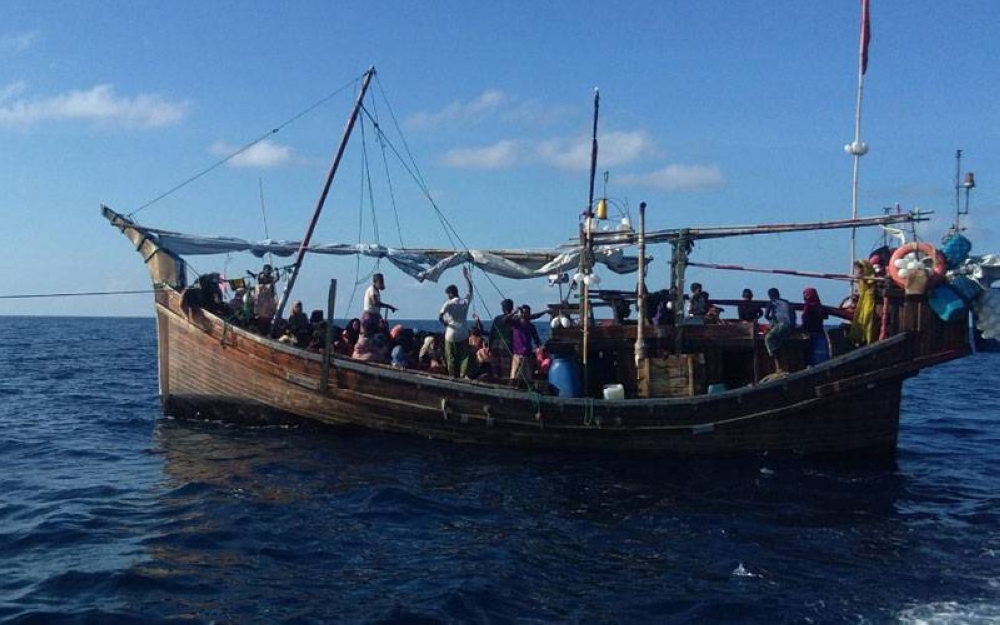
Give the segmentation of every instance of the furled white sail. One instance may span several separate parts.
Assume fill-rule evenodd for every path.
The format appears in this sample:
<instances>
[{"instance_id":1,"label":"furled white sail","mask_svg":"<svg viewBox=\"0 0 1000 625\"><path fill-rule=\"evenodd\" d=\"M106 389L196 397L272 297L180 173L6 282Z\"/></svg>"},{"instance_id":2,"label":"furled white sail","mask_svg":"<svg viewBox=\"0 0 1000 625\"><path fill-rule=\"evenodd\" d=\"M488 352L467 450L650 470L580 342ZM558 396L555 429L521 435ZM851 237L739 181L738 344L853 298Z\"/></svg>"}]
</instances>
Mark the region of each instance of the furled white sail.
<instances>
[{"instance_id":1,"label":"furled white sail","mask_svg":"<svg viewBox=\"0 0 1000 625\"><path fill-rule=\"evenodd\" d=\"M564 249L557 251L494 250L448 250L402 249L375 244L313 244L308 247L309 253L336 255L359 255L386 259L400 270L418 280L436 282L447 269L469 262L490 274L515 279L537 278L574 269L579 265L580 249ZM269 253L281 257L290 257L298 251L300 242L271 240L250 241L232 237L193 235L164 230L136 226L166 249L180 256L221 254L237 252L248 252L259 258ZM595 260L619 275L637 271L637 258L625 256L620 245L598 246L594 251Z\"/></svg>"}]
</instances>

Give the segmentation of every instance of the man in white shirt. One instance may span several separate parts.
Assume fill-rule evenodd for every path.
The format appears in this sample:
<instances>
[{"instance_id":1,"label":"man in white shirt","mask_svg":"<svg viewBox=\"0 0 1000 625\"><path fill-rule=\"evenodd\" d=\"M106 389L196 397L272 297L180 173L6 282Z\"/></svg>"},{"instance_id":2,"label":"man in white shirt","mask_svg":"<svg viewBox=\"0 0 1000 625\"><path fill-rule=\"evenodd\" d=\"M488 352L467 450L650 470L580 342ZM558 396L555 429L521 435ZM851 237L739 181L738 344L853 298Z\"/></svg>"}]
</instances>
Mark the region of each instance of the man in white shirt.
<instances>
[{"instance_id":1,"label":"man in white shirt","mask_svg":"<svg viewBox=\"0 0 1000 625\"><path fill-rule=\"evenodd\" d=\"M449 285L446 289L447 300L439 313L439 320L445 327L445 359L448 372L451 377L466 376L469 362L469 355L468 337L469 333L467 321L468 310L473 294L473 288L468 268L463 266L463 273L467 286L467 293L465 298L459 298L459 293L456 285Z\"/></svg>"},{"instance_id":2,"label":"man in white shirt","mask_svg":"<svg viewBox=\"0 0 1000 625\"><path fill-rule=\"evenodd\" d=\"M383 274L377 273L372 276L372 285L367 288L364 295L364 305L362 317L362 329L365 334L370 334L378 330L380 324L382 319L381 310L384 308L396 312L397 308L381 300L381 291L385 289L384 278Z\"/></svg>"}]
</instances>

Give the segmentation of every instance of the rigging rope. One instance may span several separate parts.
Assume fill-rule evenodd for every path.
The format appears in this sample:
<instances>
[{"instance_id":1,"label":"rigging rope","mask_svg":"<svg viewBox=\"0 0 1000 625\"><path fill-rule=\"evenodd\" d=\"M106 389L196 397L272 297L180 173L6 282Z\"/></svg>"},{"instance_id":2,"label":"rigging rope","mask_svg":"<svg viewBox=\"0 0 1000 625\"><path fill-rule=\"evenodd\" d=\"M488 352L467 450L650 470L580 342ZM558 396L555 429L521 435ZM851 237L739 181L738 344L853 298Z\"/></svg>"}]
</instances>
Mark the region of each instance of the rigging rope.
<instances>
[{"instance_id":1,"label":"rigging rope","mask_svg":"<svg viewBox=\"0 0 1000 625\"><path fill-rule=\"evenodd\" d=\"M371 210L374 238L376 244L380 244L380 237L377 217L374 197L374 193L371 176L367 146L367 135L366 135L364 119L360 125L362 137L362 199L364 196L365 187L367 187L369 205Z\"/></svg>"},{"instance_id":2,"label":"rigging rope","mask_svg":"<svg viewBox=\"0 0 1000 625\"><path fill-rule=\"evenodd\" d=\"M349 82L288 119L269 131L198 173L192 176L158 196L148 201L126 215L130 219L146 208L158 202L221 166L292 124L354 85L361 77L353 79Z\"/></svg>"},{"instance_id":3,"label":"rigging rope","mask_svg":"<svg viewBox=\"0 0 1000 625\"><path fill-rule=\"evenodd\" d=\"M380 132L376 134L376 140L379 146L388 189L399 240L400 248L405 248L402 233L392 179L390 174L386 150L386 143ZM377 105L377 100L372 98L372 107L375 117L378 118Z\"/></svg>"},{"instance_id":4,"label":"rigging rope","mask_svg":"<svg viewBox=\"0 0 1000 625\"><path fill-rule=\"evenodd\" d=\"M404 170L409 174L432 207L447 236L452 247L457 249L456 238L464 249L469 249L462 241L456 230L447 219L433 198L426 183L423 178L415 161L408 163L384 133L377 121L373 119L367 108L362 107L362 111L369 117L375 129L396 156ZM405 145L405 139L401 139Z\"/></svg>"},{"instance_id":5,"label":"rigging rope","mask_svg":"<svg viewBox=\"0 0 1000 625\"><path fill-rule=\"evenodd\" d=\"M396 157L399 163L415 182L434 210L452 247L461 249L470 254L471 250L445 215L432 196L402 132L397 118L388 100L381 82L376 74L375 79L398 136L406 153L406 160L383 130L376 116L363 105L361 109L364 116L368 118L376 132L377 139L384 152L386 146ZM506 295L490 274L484 271L483 275L502 299ZM473 289L488 316L494 318L482 293L477 289ZM521 377L530 391L533 387L532 381L521 372ZM501 335L501 342L509 353L513 352L511 345Z\"/></svg>"},{"instance_id":6,"label":"rigging rope","mask_svg":"<svg viewBox=\"0 0 1000 625\"><path fill-rule=\"evenodd\" d=\"M155 293L160 289L152 288L154 289L138 290L102 291L76 292L70 293L21 294L9 295L0 295L0 299L26 299L41 298L64 297L97 296L140 294L148 294Z\"/></svg>"}]
</instances>

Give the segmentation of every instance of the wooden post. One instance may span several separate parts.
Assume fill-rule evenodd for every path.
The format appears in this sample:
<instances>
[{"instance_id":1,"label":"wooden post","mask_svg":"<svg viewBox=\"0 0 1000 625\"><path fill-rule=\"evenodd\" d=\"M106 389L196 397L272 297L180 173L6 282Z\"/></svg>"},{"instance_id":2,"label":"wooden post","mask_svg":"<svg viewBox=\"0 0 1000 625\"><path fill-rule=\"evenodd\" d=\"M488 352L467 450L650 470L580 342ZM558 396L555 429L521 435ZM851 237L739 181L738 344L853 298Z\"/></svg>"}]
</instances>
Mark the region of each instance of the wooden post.
<instances>
[{"instance_id":1,"label":"wooden post","mask_svg":"<svg viewBox=\"0 0 1000 625\"><path fill-rule=\"evenodd\" d=\"M645 214L646 202L641 202L639 206L638 261L637 290L637 315L638 319L634 352L636 366L638 371L642 360L646 359L646 352L644 338L644 326L646 321L645 308L645 241L644 237L645 229Z\"/></svg>"},{"instance_id":2,"label":"wooden post","mask_svg":"<svg viewBox=\"0 0 1000 625\"><path fill-rule=\"evenodd\" d=\"M675 354L683 354L684 327L686 320L684 305L685 276L688 258L688 250L689 240L687 230L682 230L674 245L674 268L676 284L675 303Z\"/></svg>"},{"instance_id":3,"label":"wooden post","mask_svg":"<svg viewBox=\"0 0 1000 625\"><path fill-rule=\"evenodd\" d=\"M580 312L582 327L581 359L582 363L582 384L585 396L589 395L589 350L590 316L589 288L587 281L590 271L588 260L590 247L588 230L590 225L590 217L586 216L581 227L581 252L579 270L582 277L579 284L580 290Z\"/></svg>"},{"instance_id":4,"label":"wooden post","mask_svg":"<svg viewBox=\"0 0 1000 625\"><path fill-rule=\"evenodd\" d=\"M337 285L337 279L331 279L328 294L327 326L324 344L320 390L324 393L328 388L328 384L331 361L333 337L333 324Z\"/></svg>"}]
</instances>

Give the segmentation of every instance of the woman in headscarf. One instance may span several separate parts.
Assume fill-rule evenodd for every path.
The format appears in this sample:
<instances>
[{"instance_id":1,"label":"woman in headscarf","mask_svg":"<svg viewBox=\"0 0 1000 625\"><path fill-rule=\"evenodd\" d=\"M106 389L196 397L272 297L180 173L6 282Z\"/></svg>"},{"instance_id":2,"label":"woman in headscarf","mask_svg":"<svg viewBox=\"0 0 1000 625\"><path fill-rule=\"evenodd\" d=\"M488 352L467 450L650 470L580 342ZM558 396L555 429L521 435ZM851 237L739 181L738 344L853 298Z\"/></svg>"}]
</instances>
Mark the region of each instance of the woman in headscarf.
<instances>
[{"instance_id":1,"label":"woman in headscarf","mask_svg":"<svg viewBox=\"0 0 1000 625\"><path fill-rule=\"evenodd\" d=\"M812 334L823 333L823 322L828 316L822 305L816 289L811 287L804 289L803 294L802 326L803 330Z\"/></svg>"},{"instance_id":2,"label":"woman in headscarf","mask_svg":"<svg viewBox=\"0 0 1000 625\"><path fill-rule=\"evenodd\" d=\"M848 337L855 345L865 345L875 342L877 335L875 308L875 285L874 278L875 272L871 263L866 260L856 260L855 265L855 275L858 279L857 283L859 296L851 325L848 332Z\"/></svg>"},{"instance_id":3,"label":"woman in headscarf","mask_svg":"<svg viewBox=\"0 0 1000 625\"><path fill-rule=\"evenodd\" d=\"M348 356L352 356L356 343L358 342L361 332L361 321L357 317L349 321L347 326L340 337L335 343L334 347L337 352Z\"/></svg>"},{"instance_id":4,"label":"woman in headscarf","mask_svg":"<svg viewBox=\"0 0 1000 625\"><path fill-rule=\"evenodd\" d=\"M830 351L823 323L828 315L820 300L816 289L810 287L803 290L802 329L810 334L811 344L810 350L806 364L813 365L819 364L829 359Z\"/></svg>"}]
</instances>

